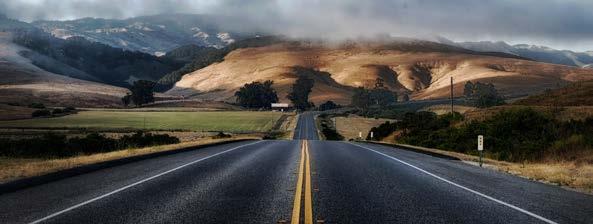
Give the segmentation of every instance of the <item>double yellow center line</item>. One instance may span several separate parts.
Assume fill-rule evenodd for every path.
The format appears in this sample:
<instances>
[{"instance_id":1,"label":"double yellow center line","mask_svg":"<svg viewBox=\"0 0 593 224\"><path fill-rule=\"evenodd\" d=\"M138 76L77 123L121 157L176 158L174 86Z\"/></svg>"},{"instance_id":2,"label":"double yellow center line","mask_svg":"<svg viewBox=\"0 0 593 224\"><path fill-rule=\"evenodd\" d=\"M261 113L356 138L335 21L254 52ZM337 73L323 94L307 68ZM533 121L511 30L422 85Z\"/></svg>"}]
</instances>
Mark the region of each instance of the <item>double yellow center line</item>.
<instances>
[{"instance_id":1,"label":"double yellow center line","mask_svg":"<svg viewBox=\"0 0 593 224\"><path fill-rule=\"evenodd\" d=\"M303 140L301 147L301 155L296 189L295 192L294 202L292 215L291 224L300 224L301 203L303 196L303 184L304 186L304 224L313 224L312 203L311 182L310 159L309 153L308 144L307 140Z\"/></svg>"}]
</instances>

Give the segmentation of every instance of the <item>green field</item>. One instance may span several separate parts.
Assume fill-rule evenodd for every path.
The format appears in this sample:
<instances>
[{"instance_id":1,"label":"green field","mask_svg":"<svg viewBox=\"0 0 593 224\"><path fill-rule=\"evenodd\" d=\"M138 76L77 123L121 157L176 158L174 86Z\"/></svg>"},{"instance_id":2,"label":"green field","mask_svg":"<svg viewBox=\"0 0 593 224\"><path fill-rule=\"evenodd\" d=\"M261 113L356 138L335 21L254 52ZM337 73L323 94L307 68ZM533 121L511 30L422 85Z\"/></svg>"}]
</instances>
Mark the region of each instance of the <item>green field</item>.
<instances>
[{"instance_id":1,"label":"green field","mask_svg":"<svg viewBox=\"0 0 593 224\"><path fill-rule=\"evenodd\" d=\"M162 130L181 130L204 131L247 132L262 132L269 131L283 114L275 112L226 111L222 112L220 111L180 112L137 112L105 111L82 111L76 114L61 117L6 121L0 121L0 128L67 128L110 129L139 129Z\"/></svg>"}]
</instances>

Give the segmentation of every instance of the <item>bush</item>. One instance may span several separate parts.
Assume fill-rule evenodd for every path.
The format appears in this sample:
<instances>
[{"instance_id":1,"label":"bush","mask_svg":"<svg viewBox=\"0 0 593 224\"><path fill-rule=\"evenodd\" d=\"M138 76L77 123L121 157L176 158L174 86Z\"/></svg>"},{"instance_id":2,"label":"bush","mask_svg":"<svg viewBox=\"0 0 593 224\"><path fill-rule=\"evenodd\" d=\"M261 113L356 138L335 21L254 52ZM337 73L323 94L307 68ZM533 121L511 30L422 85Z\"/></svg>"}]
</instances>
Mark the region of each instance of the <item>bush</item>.
<instances>
[{"instance_id":1,"label":"bush","mask_svg":"<svg viewBox=\"0 0 593 224\"><path fill-rule=\"evenodd\" d=\"M326 140L337 140L339 141L344 140L344 136L340 135L335 129L335 127L332 122L330 116L327 114L323 114L318 116L319 120L320 118L320 123L321 133L325 136Z\"/></svg>"},{"instance_id":2,"label":"bush","mask_svg":"<svg viewBox=\"0 0 593 224\"><path fill-rule=\"evenodd\" d=\"M51 116L51 112L48 110L45 109L41 110L37 110L31 113L32 117L40 117Z\"/></svg>"},{"instance_id":3,"label":"bush","mask_svg":"<svg viewBox=\"0 0 593 224\"><path fill-rule=\"evenodd\" d=\"M213 138L218 139L224 138L228 138L233 137L229 134L227 134L223 132L219 132L214 136L213 137Z\"/></svg>"},{"instance_id":4,"label":"bush","mask_svg":"<svg viewBox=\"0 0 593 224\"><path fill-rule=\"evenodd\" d=\"M319 110L322 111L332 110L335 109L340 108L340 106L336 104L332 101L328 101L324 103L319 106Z\"/></svg>"},{"instance_id":5,"label":"bush","mask_svg":"<svg viewBox=\"0 0 593 224\"><path fill-rule=\"evenodd\" d=\"M29 104L29 106L27 107L38 109L44 109L47 107L42 103L37 103L36 102Z\"/></svg>"},{"instance_id":6,"label":"bush","mask_svg":"<svg viewBox=\"0 0 593 224\"><path fill-rule=\"evenodd\" d=\"M76 137L67 139L65 135L59 135L51 133L32 139L21 139L17 140L9 139L0 139L0 156L16 157L35 158L46 157L44 158L59 157L65 157L74 156L80 154L90 154L103 152L107 152L134 147L144 147L158 145L179 143L179 139L165 134L159 135L155 135L148 133L138 132L132 135L127 135L119 139L109 138L97 133L91 133L84 137Z\"/></svg>"},{"instance_id":7,"label":"bush","mask_svg":"<svg viewBox=\"0 0 593 224\"><path fill-rule=\"evenodd\" d=\"M57 109L53 109L52 112L53 115L65 113L63 112L65 111L59 108L55 108Z\"/></svg>"},{"instance_id":8,"label":"bush","mask_svg":"<svg viewBox=\"0 0 593 224\"><path fill-rule=\"evenodd\" d=\"M383 125L373 129L377 136L383 136L387 132L393 130L401 130L402 134L396 141L408 144L450 150L470 154L477 154L477 135L485 135L485 149L488 156L494 159L517 162L528 160L539 160L551 154L563 155L568 150L578 148L584 149L593 147L593 118L589 118L584 121L576 121L562 122L554 119L549 115L530 109L513 109L503 111L484 121L474 121L459 125L452 125L462 120L459 114L438 116L429 112L407 113L401 121L391 126Z\"/></svg>"}]
</instances>

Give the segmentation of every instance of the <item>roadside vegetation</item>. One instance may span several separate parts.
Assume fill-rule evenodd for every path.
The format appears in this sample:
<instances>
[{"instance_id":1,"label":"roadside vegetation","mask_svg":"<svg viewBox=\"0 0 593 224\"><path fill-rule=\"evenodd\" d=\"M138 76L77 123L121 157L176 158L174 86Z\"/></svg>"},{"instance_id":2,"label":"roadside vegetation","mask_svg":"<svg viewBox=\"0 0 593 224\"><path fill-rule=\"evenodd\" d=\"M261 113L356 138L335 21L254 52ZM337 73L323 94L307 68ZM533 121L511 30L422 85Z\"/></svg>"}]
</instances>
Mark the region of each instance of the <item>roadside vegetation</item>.
<instances>
[{"instance_id":1,"label":"roadside vegetation","mask_svg":"<svg viewBox=\"0 0 593 224\"><path fill-rule=\"evenodd\" d=\"M178 138L170 136L166 134L156 134L146 133L139 131L132 135L126 135L118 139L106 137L103 135L96 133L89 134L84 137L79 137L67 138L66 135L49 133L40 137L25 139L0 139L0 156L19 158L52 158L69 157L79 155L88 155L96 153L101 153L119 150L127 148L134 148L170 144L175 144L180 142Z\"/></svg>"},{"instance_id":2,"label":"roadside vegetation","mask_svg":"<svg viewBox=\"0 0 593 224\"><path fill-rule=\"evenodd\" d=\"M317 121L319 124L320 131L323 136L325 140L335 140L339 141L344 140L344 136L337 132L334 122L332 120L332 116L328 114L324 113L324 114L319 115Z\"/></svg>"},{"instance_id":3,"label":"roadside vegetation","mask_svg":"<svg viewBox=\"0 0 593 224\"><path fill-rule=\"evenodd\" d=\"M161 152L172 151L192 147L197 147L209 144L248 139L255 139L259 138L258 136L244 135L234 136L228 138L201 138L196 140L175 144L171 144L137 148L130 148L108 152L98 153L88 155L86 154L80 154L75 156L62 158L20 158L4 157L0 156L0 183L4 183L18 179L37 176L49 173L76 167L108 161L125 158L144 155Z\"/></svg>"},{"instance_id":4,"label":"roadside vegetation","mask_svg":"<svg viewBox=\"0 0 593 224\"><path fill-rule=\"evenodd\" d=\"M477 154L477 146L476 139L478 135L485 135L486 156L498 160L516 162L554 160L565 160L576 161L581 160L578 156L584 151L593 153L593 117L580 121L558 121L550 115L527 108L521 108L502 111L483 121L474 120L465 122L463 116L457 113L438 116L430 112L406 113L400 122L383 124L371 130L376 133L374 140L378 140L387 136L394 132L399 132L394 140L399 143L449 150L469 154ZM584 162L591 163L590 158L584 158Z\"/></svg>"}]
</instances>

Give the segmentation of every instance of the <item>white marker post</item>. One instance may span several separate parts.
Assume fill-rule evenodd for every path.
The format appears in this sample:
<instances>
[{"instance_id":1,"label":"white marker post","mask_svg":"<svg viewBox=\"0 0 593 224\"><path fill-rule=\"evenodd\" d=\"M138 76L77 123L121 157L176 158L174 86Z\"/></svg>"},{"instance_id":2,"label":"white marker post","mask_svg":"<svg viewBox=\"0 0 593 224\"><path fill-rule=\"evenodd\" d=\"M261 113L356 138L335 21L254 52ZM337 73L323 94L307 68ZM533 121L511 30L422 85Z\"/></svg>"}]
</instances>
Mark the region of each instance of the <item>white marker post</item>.
<instances>
[{"instance_id":1,"label":"white marker post","mask_svg":"<svg viewBox=\"0 0 593 224\"><path fill-rule=\"evenodd\" d=\"M478 138L478 149L480 158L479 159L479 164L481 168L482 166L483 161L482 163L483 152L484 146L483 147L484 140L483 135L479 135Z\"/></svg>"},{"instance_id":2,"label":"white marker post","mask_svg":"<svg viewBox=\"0 0 593 224\"><path fill-rule=\"evenodd\" d=\"M370 138L372 141L374 137L374 133L372 132L370 132Z\"/></svg>"},{"instance_id":3,"label":"white marker post","mask_svg":"<svg viewBox=\"0 0 593 224\"><path fill-rule=\"evenodd\" d=\"M359 139L362 139L362 132L359 132Z\"/></svg>"}]
</instances>

